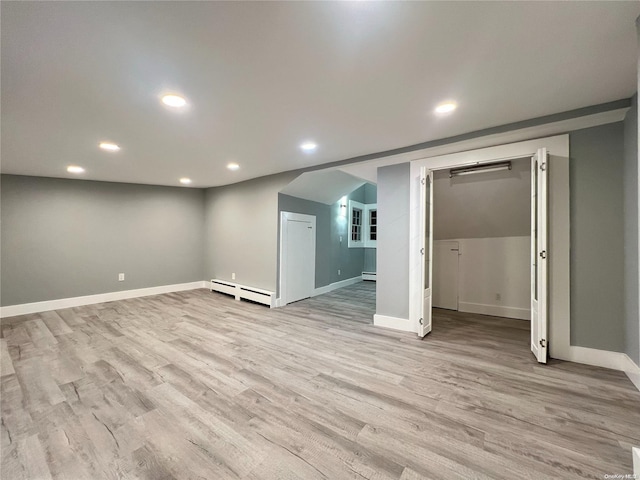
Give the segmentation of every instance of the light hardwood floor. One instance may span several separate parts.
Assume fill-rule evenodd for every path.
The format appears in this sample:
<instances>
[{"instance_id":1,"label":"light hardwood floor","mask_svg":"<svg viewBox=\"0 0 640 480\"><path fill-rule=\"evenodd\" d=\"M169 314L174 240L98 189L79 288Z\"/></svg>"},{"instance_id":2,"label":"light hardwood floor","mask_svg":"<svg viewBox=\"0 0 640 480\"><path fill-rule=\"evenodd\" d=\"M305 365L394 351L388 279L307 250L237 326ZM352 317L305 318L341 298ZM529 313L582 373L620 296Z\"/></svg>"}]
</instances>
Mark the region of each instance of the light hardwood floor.
<instances>
[{"instance_id":1,"label":"light hardwood floor","mask_svg":"<svg viewBox=\"0 0 640 480\"><path fill-rule=\"evenodd\" d=\"M2 323L1 391L2 395L2 479L98 479L137 478L160 479L333 479L602 478L606 474L631 474L631 445L640 445L640 394L621 372L556 361L540 367L528 351L528 322L441 311L435 313L433 333L421 341L415 335L372 327L375 284L363 283L274 310L201 290L141 298L5 319Z\"/></svg>"}]
</instances>

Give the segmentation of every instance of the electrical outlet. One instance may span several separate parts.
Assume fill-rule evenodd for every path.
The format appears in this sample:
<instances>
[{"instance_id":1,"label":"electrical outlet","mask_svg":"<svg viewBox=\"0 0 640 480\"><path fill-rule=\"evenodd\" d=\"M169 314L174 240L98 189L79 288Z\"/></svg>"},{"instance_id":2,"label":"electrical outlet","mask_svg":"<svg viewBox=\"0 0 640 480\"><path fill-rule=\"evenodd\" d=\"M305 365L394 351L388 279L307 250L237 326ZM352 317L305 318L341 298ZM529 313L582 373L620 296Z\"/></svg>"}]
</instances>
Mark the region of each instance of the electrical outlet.
<instances>
[{"instance_id":1,"label":"electrical outlet","mask_svg":"<svg viewBox=\"0 0 640 480\"><path fill-rule=\"evenodd\" d=\"M500 293L496 293L495 299L498 301L502 300L501 299L501 295Z\"/></svg>"},{"instance_id":2,"label":"electrical outlet","mask_svg":"<svg viewBox=\"0 0 640 480\"><path fill-rule=\"evenodd\" d=\"M339 277L341 275L341 271L339 268L337 272L338 274Z\"/></svg>"},{"instance_id":3,"label":"electrical outlet","mask_svg":"<svg viewBox=\"0 0 640 480\"><path fill-rule=\"evenodd\" d=\"M125 274L123 273L119 273L118 277L118 281L124 281L125 279Z\"/></svg>"},{"instance_id":4,"label":"electrical outlet","mask_svg":"<svg viewBox=\"0 0 640 480\"><path fill-rule=\"evenodd\" d=\"M232 280L235 280L236 278L236 274L234 273L231 274Z\"/></svg>"},{"instance_id":5,"label":"electrical outlet","mask_svg":"<svg viewBox=\"0 0 640 480\"><path fill-rule=\"evenodd\" d=\"M339 236L339 242L342 243L342 236Z\"/></svg>"}]
</instances>

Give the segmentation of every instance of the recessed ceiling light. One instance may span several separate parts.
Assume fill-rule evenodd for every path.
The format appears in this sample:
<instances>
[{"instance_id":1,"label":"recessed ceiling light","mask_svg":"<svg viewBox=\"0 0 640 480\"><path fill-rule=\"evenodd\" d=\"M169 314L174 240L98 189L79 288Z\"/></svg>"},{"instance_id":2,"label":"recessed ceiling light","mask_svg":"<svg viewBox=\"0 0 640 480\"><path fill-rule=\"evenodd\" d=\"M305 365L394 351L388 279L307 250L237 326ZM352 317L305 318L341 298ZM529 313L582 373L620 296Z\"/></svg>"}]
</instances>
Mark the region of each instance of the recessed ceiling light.
<instances>
[{"instance_id":1,"label":"recessed ceiling light","mask_svg":"<svg viewBox=\"0 0 640 480\"><path fill-rule=\"evenodd\" d=\"M187 185L192 183L192 180L190 178L184 177L183 178L179 178L181 179L179 180L181 184Z\"/></svg>"},{"instance_id":2,"label":"recessed ceiling light","mask_svg":"<svg viewBox=\"0 0 640 480\"><path fill-rule=\"evenodd\" d=\"M77 174L84 173L85 171L85 169L79 166L77 166L71 165L67 167L67 172Z\"/></svg>"},{"instance_id":3,"label":"recessed ceiling light","mask_svg":"<svg viewBox=\"0 0 640 480\"><path fill-rule=\"evenodd\" d=\"M315 150L317 148L317 144L313 142L309 141L301 144L300 147L303 151L307 152L311 152Z\"/></svg>"},{"instance_id":4,"label":"recessed ceiling light","mask_svg":"<svg viewBox=\"0 0 640 480\"><path fill-rule=\"evenodd\" d=\"M239 169L240 168L239 164L235 163L232 162L232 163L227 164L227 168L230 170L234 171Z\"/></svg>"},{"instance_id":5,"label":"recessed ceiling light","mask_svg":"<svg viewBox=\"0 0 640 480\"><path fill-rule=\"evenodd\" d=\"M109 142L101 142L99 145L100 148L107 151L115 152L120 150L120 147L116 144Z\"/></svg>"},{"instance_id":6,"label":"recessed ceiling light","mask_svg":"<svg viewBox=\"0 0 640 480\"><path fill-rule=\"evenodd\" d=\"M186 99L181 96L174 94L165 94L161 99L164 104L171 107L182 107L186 105Z\"/></svg>"},{"instance_id":7,"label":"recessed ceiling light","mask_svg":"<svg viewBox=\"0 0 640 480\"><path fill-rule=\"evenodd\" d=\"M453 112L457 107L457 103L449 101L448 102L444 102L440 104L435 108L435 112L440 114L449 113Z\"/></svg>"}]
</instances>

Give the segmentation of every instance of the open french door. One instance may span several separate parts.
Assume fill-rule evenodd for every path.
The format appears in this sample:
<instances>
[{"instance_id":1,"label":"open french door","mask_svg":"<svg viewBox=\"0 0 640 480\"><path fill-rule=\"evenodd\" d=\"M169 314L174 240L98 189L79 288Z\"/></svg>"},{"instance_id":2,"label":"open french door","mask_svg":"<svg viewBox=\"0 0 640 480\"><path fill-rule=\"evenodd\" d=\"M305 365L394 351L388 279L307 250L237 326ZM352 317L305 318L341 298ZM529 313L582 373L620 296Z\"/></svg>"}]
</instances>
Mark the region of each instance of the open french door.
<instances>
[{"instance_id":1,"label":"open french door","mask_svg":"<svg viewBox=\"0 0 640 480\"><path fill-rule=\"evenodd\" d=\"M547 246L547 198L548 154L546 148L540 148L531 160L531 350L539 363L546 363L548 355L548 340L547 299L548 289L547 266L548 251Z\"/></svg>"},{"instance_id":2,"label":"open french door","mask_svg":"<svg viewBox=\"0 0 640 480\"><path fill-rule=\"evenodd\" d=\"M432 260L433 256L433 171L426 171L426 167L421 167L420 182L420 198L422 215L421 216L421 227L420 231L426 233L422 237L421 251L422 259L422 279L423 291L422 314L419 320L418 331L419 337L423 337L432 330L432 276L433 264Z\"/></svg>"}]
</instances>

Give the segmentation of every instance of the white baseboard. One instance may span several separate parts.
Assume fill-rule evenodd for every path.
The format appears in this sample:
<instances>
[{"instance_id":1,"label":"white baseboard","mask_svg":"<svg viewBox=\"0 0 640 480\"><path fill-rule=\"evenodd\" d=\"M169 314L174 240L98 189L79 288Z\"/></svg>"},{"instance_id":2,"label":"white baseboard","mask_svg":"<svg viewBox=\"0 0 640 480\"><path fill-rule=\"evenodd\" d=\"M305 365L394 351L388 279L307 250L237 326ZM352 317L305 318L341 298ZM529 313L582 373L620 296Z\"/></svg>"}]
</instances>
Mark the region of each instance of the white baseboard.
<instances>
[{"instance_id":1,"label":"white baseboard","mask_svg":"<svg viewBox=\"0 0 640 480\"><path fill-rule=\"evenodd\" d=\"M362 272L362 280L369 281L376 281L377 279L377 273L375 272Z\"/></svg>"},{"instance_id":2,"label":"white baseboard","mask_svg":"<svg viewBox=\"0 0 640 480\"><path fill-rule=\"evenodd\" d=\"M640 478L640 448L638 447L633 447L632 449L633 463L633 471L635 475L635 478Z\"/></svg>"},{"instance_id":3,"label":"white baseboard","mask_svg":"<svg viewBox=\"0 0 640 480\"><path fill-rule=\"evenodd\" d=\"M595 366L623 371L624 361L625 354L618 352L614 352L579 346L570 346L567 351L563 352L560 357L554 357L564 360Z\"/></svg>"},{"instance_id":4,"label":"white baseboard","mask_svg":"<svg viewBox=\"0 0 640 480\"><path fill-rule=\"evenodd\" d=\"M624 354L623 363L623 370L631 381L636 387L640 392L640 368L628 355ZM638 449L638 455L640 456L640 449ZM640 463L637 464L640 470ZM640 473L640 471L637 471L633 473ZM640 458L638 460L640 462Z\"/></svg>"},{"instance_id":5,"label":"white baseboard","mask_svg":"<svg viewBox=\"0 0 640 480\"><path fill-rule=\"evenodd\" d=\"M553 358L600 367L612 369L625 372L628 377L637 389L640 391L640 367L633 362L629 356L624 353L608 351L585 347L577 346L571 346L566 350L554 353Z\"/></svg>"},{"instance_id":6,"label":"white baseboard","mask_svg":"<svg viewBox=\"0 0 640 480\"><path fill-rule=\"evenodd\" d=\"M311 297L313 297L331 292L331 291L351 285L358 283L362 281L362 276L358 276L337 282L332 283L328 285L316 288L312 291ZM276 308L285 306L286 304L282 297L275 298L275 306Z\"/></svg>"},{"instance_id":7,"label":"white baseboard","mask_svg":"<svg viewBox=\"0 0 640 480\"><path fill-rule=\"evenodd\" d=\"M413 323L408 319L375 314L374 317L374 326L389 328L398 330L412 332L416 332Z\"/></svg>"},{"instance_id":8,"label":"white baseboard","mask_svg":"<svg viewBox=\"0 0 640 480\"><path fill-rule=\"evenodd\" d=\"M494 316L519 319L526 320L530 320L530 309L524 308L513 307L465 302L459 302L458 310L461 312L472 313Z\"/></svg>"},{"instance_id":9,"label":"white baseboard","mask_svg":"<svg viewBox=\"0 0 640 480\"><path fill-rule=\"evenodd\" d=\"M337 282L332 283L323 287L315 288L312 294L312 297L328 293L334 290L358 283L363 280L360 274L359 276L354 277L344 280Z\"/></svg>"},{"instance_id":10,"label":"white baseboard","mask_svg":"<svg viewBox=\"0 0 640 480\"><path fill-rule=\"evenodd\" d=\"M196 282L168 285L138 289L113 292L76 297L38 302L0 307L0 318L29 314L61 309L107 302L120 300L189 290L201 288L209 288L209 282L203 281L196 281Z\"/></svg>"}]
</instances>

